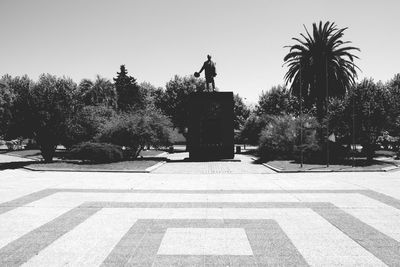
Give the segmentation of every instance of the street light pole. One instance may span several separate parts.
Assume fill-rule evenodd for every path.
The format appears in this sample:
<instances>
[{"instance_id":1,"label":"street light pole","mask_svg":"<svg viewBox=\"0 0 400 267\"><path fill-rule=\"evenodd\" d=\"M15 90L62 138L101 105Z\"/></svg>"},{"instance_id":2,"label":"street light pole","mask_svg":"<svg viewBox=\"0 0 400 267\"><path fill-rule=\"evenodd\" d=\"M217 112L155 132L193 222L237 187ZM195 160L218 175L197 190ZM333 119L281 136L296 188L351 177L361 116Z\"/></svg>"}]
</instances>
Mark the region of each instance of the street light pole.
<instances>
[{"instance_id":1,"label":"street light pole","mask_svg":"<svg viewBox=\"0 0 400 267\"><path fill-rule=\"evenodd\" d=\"M300 141L301 155L300 153L301 158L301 162L300 167L303 168L303 130L302 113L302 64L300 59L300 90L299 94L300 96L300 131Z\"/></svg>"},{"instance_id":2,"label":"street light pole","mask_svg":"<svg viewBox=\"0 0 400 267\"><path fill-rule=\"evenodd\" d=\"M327 56L325 53L325 62L326 80L326 111L327 119L326 123L327 133L326 143L327 155L327 167L329 167L329 122L328 118L329 106L328 87L328 67Z\"/></svg>"},{"instance_id":3,"label":"street light pole","mask_svg":"<svg viewBox=\"0 0 400 267\"><path fill-rule=\"evenodd\" d=\"M353 84L352 99L352 112L353 110L352 127L353 133L352 138L353 136L352 145L352 164L354 168L355 166L355 154L356 150L355 143L355 89ZM354 70L354 62L352 62L353 64L353 72Z\"/></svg>"}]
</instances>

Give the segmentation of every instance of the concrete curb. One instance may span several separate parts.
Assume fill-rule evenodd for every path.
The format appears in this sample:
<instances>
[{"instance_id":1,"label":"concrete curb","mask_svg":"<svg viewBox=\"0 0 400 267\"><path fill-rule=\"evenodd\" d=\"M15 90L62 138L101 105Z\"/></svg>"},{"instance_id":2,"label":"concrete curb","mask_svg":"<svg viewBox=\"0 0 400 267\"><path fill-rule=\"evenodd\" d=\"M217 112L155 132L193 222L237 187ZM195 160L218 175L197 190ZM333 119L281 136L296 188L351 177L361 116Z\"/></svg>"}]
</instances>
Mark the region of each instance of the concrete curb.
<instances>
[{"instance_id":1,"label":"concrete curb","mask_svg":"<svg viewBox=\"0 0 400 267\"><path fill-rule=\"evenodd\" d=\"M398 167L400 166L392 166L381 168L383 169L361 170L344 169L338 170L324 170L320 169L314 170L284 170L270 165L266 163L262 163L264 166L278 173L323 173L342 172L385 172L392 171L400 168Z\"/></svg>"},{"instance_id":2,"label":"concrete curb","mask_svg":"<svg viewBox=\"0 0 400 267\"><path fill-rule=\"evenodd\" d=\"M269 165L265 163L262 163L262 165L274 171L275 172L279 173L283 171L282 170Z\"/></svg>"},{"instance_id":3,"label":"concrete curb","mask_svg":"<svg viewBox=\"0 0 400 267\"><path fill-rule=\"evenodd\" d=\"M166 163L166 161L162 161L155 164L143 170L115 170L95 169L52 169L34 168L27 166L22 167L22 168L30 171L34 171L39 172L39 171L46 172L92 172L113 173L149 173L154 170L160 167L164 164Z\"/></svg>"},{"instance_id":4,"label":"concrete curb","mask_svg":"<svg viewBox=\"0 0 400 267\"><path fill-rule=\"evenodd\" d=\"M395 171L393 170L398 170L400 167L400 166L396 165L395 166L391 166L383 168L384 171L386 172Z\"/></svg>"},{"instance_id":5,"label":"concrete curb","mask_svg":"<svg viewBox=\"0 0 400 267\"><path fill-rule=\"evenodd\" d=\"M160 162L159 162L152 166L145 169L146 172L150 172L149 173L165 164L167 161L162 161Z\"/></svg>"},{"instance_id":6,"label":"concrete curb","mask_svg":"<svg viewBox=\"0 0 400 267\"><path fill-rule=\"evenodd\" d=\"M93 172L112 173L149 173L149 171L143 170L114 170L94 169L87 170L81 169L39 169L28 167L24 167L22 168L30 171L41 172Z\"/></svg>"}]
</instances>

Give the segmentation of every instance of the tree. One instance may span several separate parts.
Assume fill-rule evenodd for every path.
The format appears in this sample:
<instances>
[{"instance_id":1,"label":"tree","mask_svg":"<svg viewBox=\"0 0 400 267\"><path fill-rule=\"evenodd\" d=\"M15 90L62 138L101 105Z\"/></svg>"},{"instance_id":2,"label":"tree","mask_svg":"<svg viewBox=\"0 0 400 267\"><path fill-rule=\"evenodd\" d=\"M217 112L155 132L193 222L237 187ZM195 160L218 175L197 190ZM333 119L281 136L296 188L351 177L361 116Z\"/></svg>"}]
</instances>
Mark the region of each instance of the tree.
<instances>
[{"instance_id":1,"label":"tree","mask_svg":"<svg viewBox=\"0 0 400 267\"><path fill-rule=\"evenodd\" d=\"M277 85L279 86L274 86L268 91L263 91L259 97L258 103L256 109L258 115L266 114L271 115L277 115L292 114L298 116L302 113L314 114L314 110L313 106L309 107L305 106L303 100L290 93L290 90L285 86ZM302 101L303 106L300 112L300 101Z\"/></svg>"},{"instance_id":2,"label":"tree","mask_svg":"<svg viewBox=\"0 0 400 267\"><path fill-rule=\"evenodd\" d=\"M79 87L80 92L81 90L81 96L85 105L90 106L103 105L115 109L117 108L117 93L114 84L109 80L98 75L97 75L94 82L88 79L84 79L80 82Z\"/></svg>"},{"instance_id":3,"label":"tree","mask_svg":"<svg viewBox=\"0 0 400 267\"><path fill-rule=\"evenodd\" d=\"M332 133L334 133L336 142L339 143L346 144L350 145L352 141L353 129L352 130L353 120L352 114L353 103L348 99L348 95L344 98L329 98L329 106L327 115L325 119L322 123L322 126L329 124L329 129L330 127Z\"/></svg>"},{"instance_id":4,"label":"tree","mask_svg":"<svg viewBox=\"0 0 400 267\"><path fill-rule=\"evenodd\" d=\"M110 107L103 105L96 106L85 106L80 109L67 120L67 126L64 137L61 143L68 148L72 147L74 145L84 142L93 141L95 137L101 133L105 125L110 121L116 118L116 112Z\"/></svg>"},{"instance_id":5,"label":"tree","mask_svg":"<svg viewBox=\"0 0 400 267\"><path fill-rule=\"evenodd\" d=\"M189 94L193 92L200 91L204 90L204 79L197 79L192 76L181 77L177 75L167 83L165 93L163 99L161 103L161 108L167 116L171 118L174 128L178 128L179 132L185 135L186 134L185 130L188 124L188 114L187 103Z\"/></svg>"},{"instance_id":6,"label":"tree","mask_svg":"<svg viewBox=\"0 0 400 267\"><path fill-rule=\"evenodd\" d=\"M394 76L386 85L388 91L389 97L389 111L388 109L390 119L389 130L391 135L396 136L400 136L400 73Z\"/></svg>"},{"instance_id":7,"label":"tree","mask_svg":"<svg viewBox=\"0 0 400 267\"><path fill-rule=\"evenodd\" d=\"M30 113L26 115L29 119L33 134L36 141L40 148L43 157L46 162L51 162L53 158L57 144L60 144L66 132L68 119L75 111L78 95L77 85L70 78L61 78L48 74L42 74L39 79L38 82L34 84L29 93L29 105Z\"/></svg>"},{"instance_id":8,"label":"tree","mask_svg":"<svg viewBox=\"0 0 400 267\"><path fill-rule=\"evenodd\" d=\"M117 92L118 98L117 103L118 101L118 108L123 111L127 111L127 110L141 107L139 87L136 82L136 79L131 76L129 76L125 65L120 65L120 72L117 72L117 77L113 79L115 83L115 87Z\"/></svg>"},{"instance_id":9,"label":"tree","mask_svg":"<svg viewBox=\"0 0 400 267\"><path fill-rule=\"evenodd\" d=\"M277 85L279 86L273 86L270 90L265 92L263 90L259 98L257 108L257 113L259 114L280 115L290 113L288 112L290 93L288 89L284 86Z\"/></svg>"},{"instance_id":10,"label":"tree","mask_svg":"<svg viewBox=\"0 0 400 267\"><path fill-rule=\"evenodd\" d=\"M8 76L4 77L0 80L0 123L0 136L2 136L6 134L12 121L12 109L13 103L15 100L15 94L8 84L6 80L8 79Z\"/></svg>"},{"instance_id":11,"label":"tree","mask_svg":"<svg viewBox=\"0 0 400 267\"><path fill-rule=\"evenodd\" d=\"M290 50L288 54L284 57L284 62L289 68L284 78L287 84L291 83L291 91L295 96L300 96L300 92L306 103L309 106L316 103L317 117L320 123L326 112L324 106L327 97L343 96L346 92L354 83L358 67L354 65L354 59L359 58L350 52L354 50L360 51L360 49L355 47L342 45L350 43L349 41L342 41L343 33L347 28L338 29L334 22L333 23L327 22L323 25L321 20L318 27L314 22L312 37L305 26L306 35L302 34L303 40L296 38L291 38L298 42L294 45L288 46Z\"/></svg>"},{"instance_id":12,"label":"tree","mask_svg":"<svg viewBox=\"0 0 400 267\"><path fill-rule=\"evenodd\" d=\"M164 91L162 87L156 87L150 83L148 82L143 82L139 85L140 89L141 97L141 101L145 107L152 106L154 106L159 109L162 109L162 102L164 95Z\"/></svg>"},{"instance_id":13,"label":"tree","mask_svg":"<svg viewBox=\"0 0 400 267\"><path fill-rule=\"evenodd\" d=\"M3 133L7 139L11 139L21 137L32 137L32 131L31 133L29 114L30 116L29 101L29 92L33 82L27 75L20 77L12 77L8 75L4 75L2 79L4 84L6 84L9 89L12 93L12 99L13 97L12 105L9 107L8 120L3 119L3 125L8 125L4 129ZM4 95L8 95L5 92Z\"/></svg>"},{"instance_id":14,"label":"tree","mask_svg":"<svg viewBox=\"0 0 400 267\"><path fill-rule=\"evenodd\" d=\"M355 132L356 141L360 143L363 147L363 151L366 153L368 161L372 161L376 147L377 140L378 138L388 125L389 119L388 107L389 101L389 95L383 84L377 84L371 79L365 79L357 84L349 93L346 103L345 114L354 114ZM352 121L350 121L351 116L348 116L348 125L351 125Z\"/></svg>"},{"instance_id":15,"label":"tree","mask_svg":"<svg viewBox=\"0 0 400 267\"><path fill-rule=\"evenodd\" d=\"M241 127L239 136L239 140L243 141L244 143L254 145L258 145L261 132L269 122L271 120L271 116L267 115L263 115L251 114L247 119L242 127Z\"/></svg>"},{"instance_id":16,"label":"tree","mask_svg":"<svg viewBox=\"0 0 400 267\"><path fill-rule=\"evenodd\" d=\"M250 110L245 104L239 94L234 94L234 129L238 130L242 127L246 120L250 115Z\"/></svg>"}]
</instances>

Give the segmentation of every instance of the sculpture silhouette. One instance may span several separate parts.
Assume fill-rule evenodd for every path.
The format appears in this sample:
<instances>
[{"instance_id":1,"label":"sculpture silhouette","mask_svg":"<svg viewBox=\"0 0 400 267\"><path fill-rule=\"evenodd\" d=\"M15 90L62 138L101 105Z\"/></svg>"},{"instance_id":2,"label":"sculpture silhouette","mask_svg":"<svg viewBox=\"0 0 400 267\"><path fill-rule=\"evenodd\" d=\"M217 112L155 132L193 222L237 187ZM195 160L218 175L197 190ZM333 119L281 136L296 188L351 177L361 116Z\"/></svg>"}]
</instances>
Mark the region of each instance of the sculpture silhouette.
<instances>
[{"instance_id":1,"label":"sculpture silhouette","mask_svg":"<svg viewBox=\"0 0 400 267\"><path fill-rule=\"evenodd\" d=\"M211 82L212 86L214 92L215 90L215 83L214 78L217 74L215 65L217 65L212 61L211 60L211 55L207 55L207 61L204 62L202 67L198 73L196 71L195 75L196 77L200 75L200 74L204 69L205 73L206 85L206 89L209 90L209 85Z\"/></svg>"}]
</instances>

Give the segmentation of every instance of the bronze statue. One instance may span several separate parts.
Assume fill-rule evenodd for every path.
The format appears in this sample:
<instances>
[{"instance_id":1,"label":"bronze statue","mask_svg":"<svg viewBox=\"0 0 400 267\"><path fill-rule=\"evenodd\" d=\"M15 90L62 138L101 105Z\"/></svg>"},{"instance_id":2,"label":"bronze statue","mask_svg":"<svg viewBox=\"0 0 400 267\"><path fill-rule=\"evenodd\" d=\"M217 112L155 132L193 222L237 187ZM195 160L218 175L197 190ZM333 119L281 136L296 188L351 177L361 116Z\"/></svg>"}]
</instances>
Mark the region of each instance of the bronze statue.
<instances>
[{"instance_id":1,"label":"bronze statue","mask_svg":"<svg viewBox=\"0 0 400 267\"><path fill-rule=\"evenodd\" d=\"M196 72L194 76L199 77L201 72L204 70L205 72L206 85L206 89L209 90L209 85L211 82L212 86L214 92L215 90L215 85L214 78L217 74L215 65L217 65L212 61L211 60L211 55L207 55L207 61L205 61L202 67L199 72Z\"/></svg>"}]
</instances>

